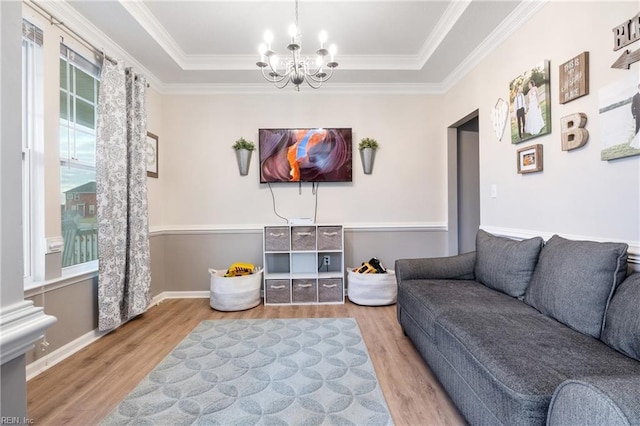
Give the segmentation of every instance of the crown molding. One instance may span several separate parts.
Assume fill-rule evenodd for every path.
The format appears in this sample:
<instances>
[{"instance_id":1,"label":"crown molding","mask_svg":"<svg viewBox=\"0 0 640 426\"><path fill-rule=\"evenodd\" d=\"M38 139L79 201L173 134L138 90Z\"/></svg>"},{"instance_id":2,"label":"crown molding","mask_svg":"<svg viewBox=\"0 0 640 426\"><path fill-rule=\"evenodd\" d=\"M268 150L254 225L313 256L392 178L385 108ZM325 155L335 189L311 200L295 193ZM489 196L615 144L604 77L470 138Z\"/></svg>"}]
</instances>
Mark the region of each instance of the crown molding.
<instances>
[{"instance_id":1,"label":"crown molding","mask_svg":"<svg viewBox=\"0 0 640 426\"><path fill-rule=\"evenodd\" d=\"M416 94L437 95L445 93L462 79L487 56L544 6L549 0L524 1L441 83L334 83L324 86L320 92L303 87L301 92L280 90L266 83L243 84L203 83L166 83L162 81L67 3L67 0L46 2L46 9L72 30L114 58L119 59L143 73L151 87L161 94L190 95L235 94L263 94L267 95L292 93L298 96L304 94L383 94L406 95ZM143 3L119 0L120 4L131 14L183 70L252 70L256 67L253 55L186 55ZM471 1L455 1L448 7L432 33L416 55L365 55L341 56L340 69L353 70L420 70L439 45L446 34L465 11Z\"/></svg>"},{"instance_id":2,"label":"crown molding","mask_svg":"<svg viewBox=\"0 0 640 426\"><path fill-rule=\"evenodd\" d=\"M442 83L442 89L445 93L459 82L484 59L506 40L510 36L539 11L550 0L539 0L535 1L522 1L511 14L472 52L453 72L448 75Z\"/></svg>"},{"instance_id":3,"label":"crown molding","mask_svg":"<svg viewBox=\"0 0 640 426\"><path fill-rule=\"evenodd\" d=\"M466 1L457 1L450 3L423 45L418 53L417 69L421 69L440 45L445 38L470 4L471 0Z\"/></svg>"},{"instance_id":4,"label":"crown molding","mask_svg":"<svg viewBox=\"0 0 640 426\"><path fill-rule=\"evenodd\" d=\"M60 1L50 1L44 2L31 0L30 2L36 4L54 16L64 24L69 30L78 34L92 44L94 48L99 49L100 51L117 60L123 60L127 65L133 67L140 72L144 74L150 86L161 89L164 83L117 44L82 15L69 5L66 0Z\"/></svg>"},{"instance_id":5,"label":"crown molding","mask_svg":"<svg viewBox=\"0 0 640 426\"><path fill-rule=\"evenodd\" d=\"M341 83L332 83L322 86L321 90L315 90L303 84L299 92L289 89L278 89L266 81L264 83L242 84L218 84L214 83L200 84L166 84L158 91L164 95L221 95L236 94L259 95L272 95L276 94L283 95L301 96L313 94L314 96L344 94L360 94L365 95L376 94L399 95L439 95L444 93L441 84L419 83Z\"/></svg>"},{"instance_id":6,"label":"crown molding","mask_svg":"<svg viewBox=\"0 0 640 426\"><path fill-rule=\"evenodd\" d=\"M166 30L155 17L151 11L146 7L142 1L118 0L120 4L144 29L159 45L183 70L188 70L195 69L188 67L187 55L171 35ZM196 69L212 69L210 68L195 68Z\"/></svg>"}]
</instances>

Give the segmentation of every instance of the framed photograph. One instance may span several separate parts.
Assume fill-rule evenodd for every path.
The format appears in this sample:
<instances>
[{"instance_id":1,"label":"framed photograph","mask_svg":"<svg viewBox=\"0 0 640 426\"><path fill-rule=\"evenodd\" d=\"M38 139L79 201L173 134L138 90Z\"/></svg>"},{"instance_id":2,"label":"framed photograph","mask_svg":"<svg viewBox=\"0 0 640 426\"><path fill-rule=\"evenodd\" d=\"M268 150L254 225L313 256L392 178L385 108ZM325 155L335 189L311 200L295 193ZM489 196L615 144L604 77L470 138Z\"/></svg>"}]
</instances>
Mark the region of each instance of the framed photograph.
<instances>
[{"instance_id":1,"label":"framed photograph","mask_svg":"<svg viewBox=\"0 0 640 426\"><path fill-rule=\"evenodd\" d=\"M532 67L513 79L509 85L511 120L511 138L512 144L517 144L533 138L547 134L551 132L550 66L549 60L545 60Z\"/></svg>"},{"instance_id":2,"label":"framed photograph","mask_svg":"<svg viewBox=\"0 0 640 426\"><path fill-rule=\"evenodd\" d=\"M525 147L517 150L517 172L520 174L538 172L543 170L543 145L538 144Z\"/></svg>"},{"instance_id":3,"label":"framed photograph","mask_svg":"<svg viewBox=\"0 0 640 426\"><path fill-rule=\"evenodd\" d=\"M601 160L606 161L640 155L640 81L637 73L630 73L625 78L601 88L598 93L599 102L600 137L602 146L601 153Z\"/></svg>"},{"instance_id":4,"label":"framed photograph","mask_svg":"<svg viewBox=\"0 0 640 426\"><path fill-rule=\"evenodd\" d=\"M147 132L147 139L146 137L147 145L147 177L158 178L158 140L159 140L158 136L150 132Z\"/></svg>"}]
</instances>

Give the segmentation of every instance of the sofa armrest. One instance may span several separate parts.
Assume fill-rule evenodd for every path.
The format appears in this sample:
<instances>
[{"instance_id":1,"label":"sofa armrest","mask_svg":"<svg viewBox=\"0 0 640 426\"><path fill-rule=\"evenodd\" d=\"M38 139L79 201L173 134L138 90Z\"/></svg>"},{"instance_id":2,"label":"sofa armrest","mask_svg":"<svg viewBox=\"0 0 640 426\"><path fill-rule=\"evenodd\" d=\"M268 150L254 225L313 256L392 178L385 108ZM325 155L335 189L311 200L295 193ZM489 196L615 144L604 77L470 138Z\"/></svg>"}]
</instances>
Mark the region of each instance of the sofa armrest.
<instances>
[{"instance_id":1,"label":"sofa armrest","mask_svg":"<svg viewBox=\"0 0 640 426\"><path fill-rule=\"evenodd\" d=\"M434 258L402 259L396 260L395 265L396 278L399 283L404 280L421 279L474 279L474 269L476 256L475 252L455 256Z\"/></svg>"},{"instance_id":2,"label":"sofa armrest","mask_svg":"<svg viewBox=\"0 0 640 426\"><path fill-rule=\"evenodd\" d=\"M562 425L607 425L611 426L640 424L640 375L625 377L591 377L578 380L568 380L560 384L554 393L549 408L547 420L547 426Z\"/></svg>"}]
</instances>

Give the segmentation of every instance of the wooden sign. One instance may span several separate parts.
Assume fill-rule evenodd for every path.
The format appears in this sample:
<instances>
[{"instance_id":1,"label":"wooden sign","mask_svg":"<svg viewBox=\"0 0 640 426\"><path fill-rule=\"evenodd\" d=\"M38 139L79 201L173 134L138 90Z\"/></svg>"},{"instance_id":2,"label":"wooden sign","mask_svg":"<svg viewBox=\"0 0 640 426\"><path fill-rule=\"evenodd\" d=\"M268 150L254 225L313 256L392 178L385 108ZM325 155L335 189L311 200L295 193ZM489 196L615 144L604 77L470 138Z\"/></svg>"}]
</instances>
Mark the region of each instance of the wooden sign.
<instances>
[{"instance_id":1,"label":"wooden sign","mask_svg":"<svg viewBox=\"0 0 640 426\"><path fill-rule=\"evenodd\" d=\"M640 12L636 16L613 28L612 30L614 34L614 45L613 50L616 51L640 39Z\"/></svg>"},{"instance_id":2,"label":"wooden sign","mask_svg":"<svg viewBox=\"0 0 640 426\"><path fill-rule=\"evenodd\" d=\"M584 52L559 66L559 100L561 104L564 104L589 93L589 52Z\"/></svg>"},{"instance_id":3,"label":"wooden sign","mask_svg":"<svg viewBox=\"0 0 640 426\"><path fill-rule=\"evenodd\" d=\"M629 69L630 65L640 60L640 49L633 51L626 49L617 60L612 64L611 68L625 69Z\"/></svg>"},{"instance_id":4,"label":"wooden sign","mask_svg":"<svg viewBox=\"0 0 640 426\"><path fill-rule=\"evenodd\" d=\"M612 29L614 37L614 45L613 50L616 51L640 39L640 12L637 15ZM626 49L612 65L611 68L628 69L631 64L640 60L640 49L633 51Z\"/></svg>"}]
</instances>

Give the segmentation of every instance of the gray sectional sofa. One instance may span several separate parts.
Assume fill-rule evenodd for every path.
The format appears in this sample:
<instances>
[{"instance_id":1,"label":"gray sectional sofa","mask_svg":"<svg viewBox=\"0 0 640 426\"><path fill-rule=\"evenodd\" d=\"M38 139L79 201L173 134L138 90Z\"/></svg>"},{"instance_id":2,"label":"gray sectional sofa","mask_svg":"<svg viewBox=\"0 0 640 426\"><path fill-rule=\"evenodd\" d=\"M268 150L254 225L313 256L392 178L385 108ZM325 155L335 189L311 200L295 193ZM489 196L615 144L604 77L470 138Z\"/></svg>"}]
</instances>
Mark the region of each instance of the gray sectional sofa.
<instances>
[{"instance_id":1,"label":"gray sectional sofa","mask_svg":"<svg viewBox=\"0 0 640 426\"><path fill-rule=\"evenodd\" d=\"M399 323L466 419L471 424L502 425L640 425L640 273L627 274L627 244L567 240L554 234L545 244L541 237L519 241L492 235L481 230L477 234L475 252L446 258L402 259L395 262L398 291L397 313Z\"/></svg>"}]
</instances>

